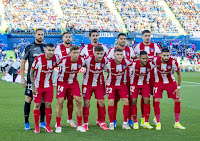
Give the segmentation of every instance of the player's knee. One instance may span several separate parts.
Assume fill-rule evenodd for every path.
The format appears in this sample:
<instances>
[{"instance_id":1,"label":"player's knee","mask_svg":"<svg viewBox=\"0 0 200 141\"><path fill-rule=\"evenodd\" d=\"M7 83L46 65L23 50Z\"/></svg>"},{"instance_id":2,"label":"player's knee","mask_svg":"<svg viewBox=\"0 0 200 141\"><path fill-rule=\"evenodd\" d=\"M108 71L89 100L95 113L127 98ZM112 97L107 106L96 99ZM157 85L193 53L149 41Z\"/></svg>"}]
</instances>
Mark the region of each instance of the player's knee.
<instances>
[{"instance_id":1,"label":"player's knee","mask_svg":"<svg viewBox=\"0 0 200 141\"><path fill-rule=\"evenodd\" d=\"M45 105L46 108L51 108L51 103L50 102L46 102Z\"/></svg>"},{"instance_id":2,"label":"player's knee","mask_svg":"<svg viewBox=\"0 0 200 141\"><path fill-rule=\"evenodd\" d=\"M78 107L81 106L81 97L76 97L75 100L76 104Z\"/></svg>"},{"instance_id":3,"label":"player's knee","mask_svg":"<svg viewBox=\"0 0 200 141\"><path fill-rule=\"evenodd\" d=\"M84 103L84 107L89 107L90 105L90 100L85 100Z\"/></svg>"},{"instance_id":4,"label":"player's knee","mask_svg":"<svg viewBox=\"0 0 200 141\"><path fill-rule=\"evenodd\" d=\"M123 98L125 99L122 99L124 105L129 105L129 102L127 98Z\"/></svg>"},{"instance_id":5,"label":"player's knee","mask_svg":"<svg viewBox=\"0 0 200 141\"><path fill-rule=\"evenodd\" d=\"M150 99L148 98L144 98L144 104L150 104Z\"/></svg>"},{"instance_id":6,"label":"player's knee","mask_svg":"<svg viewBox=\"0 0 200 141\"><path fill-rule=\"evenodd\" d=\"M64 99L58 99L57 105L58 104L59 105L63 105L64 101Z\"/></svg>"},{"instance_id":7,"label":"player's knee","mask_svg":"<svg viewBox=\"0 0 200 141\"><path fill-rule=\"evenodd\" d=\"M174 102L181 102L181 99L174 99Z\"/></svg>"},{"instance_id":8,"label":"player's knee","mask_svg":"<svg viewBox=\"0 0 200 141\"><path fill-rule=\"evenodd\" d=\"M32 101L32 97L27 96L26 95L25 100L27 103L31 103Z\"/></svg>"},{"instance_id":9,"label":"player's knee","mask_svg":"<svg viewBox=\"0 0 200 141\"><path fill-rule=\"evenodd\" d=\"M34 110L39 110L40 108L40 103L35 103L34 106Z\"/></svg>"},{"instance_id":10,"label":"player's knee","mask_svg":"<svg viewBox=\"0 0 200 141\"><path fill-rule=\"evenodd\" d=\"M113 100L109 100L109 106L114 106L115 101Z\"/></svg>"},{"instance_id":11,"label":"player's knee","mask_svg":"<svg viewBox=\"0 0 200 141\"><path fill-rule=\"evenodd\" d=\"M104 107L105 105L105 104L104 100L99 100L98 102L100 107Z\"/></svg>"},{"instance_id":12,"label":"player's knee","mask_svg":"<svg viewBox=\"0 0 200 141\"><path fill-rule=\"evenodd\" d=\"M160 99L156 98L153 100L156 102L160 102Z\"/></svg>"},{"instance_id":13,"label":"player's knee","mask_svg":"<svg viewBox=\"0 0 200 141\"><path fill-rule=\"evenodd\" d=\"M135 98L132 99L132 104L135 105L137 105L137 99Z\"/></svg>"}]
</instances>

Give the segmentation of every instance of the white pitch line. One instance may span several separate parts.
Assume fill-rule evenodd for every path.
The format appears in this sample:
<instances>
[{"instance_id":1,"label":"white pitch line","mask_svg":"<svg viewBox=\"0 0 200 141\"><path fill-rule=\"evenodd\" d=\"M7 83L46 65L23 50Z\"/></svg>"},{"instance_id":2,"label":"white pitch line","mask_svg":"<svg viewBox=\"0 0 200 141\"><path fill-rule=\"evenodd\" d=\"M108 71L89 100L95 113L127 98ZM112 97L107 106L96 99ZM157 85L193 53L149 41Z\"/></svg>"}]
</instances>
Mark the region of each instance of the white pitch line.
<instances>
[{"instance_id":1,"label":"white pitch line","mask_svg":"<svg viewBox=\"0 0 200 141\"><path fill-rule=\"evenodd\" d=\"M182 81L182 82L195 84L200 84L200 83L187 81Z\"/></svg>"}]
</instances>

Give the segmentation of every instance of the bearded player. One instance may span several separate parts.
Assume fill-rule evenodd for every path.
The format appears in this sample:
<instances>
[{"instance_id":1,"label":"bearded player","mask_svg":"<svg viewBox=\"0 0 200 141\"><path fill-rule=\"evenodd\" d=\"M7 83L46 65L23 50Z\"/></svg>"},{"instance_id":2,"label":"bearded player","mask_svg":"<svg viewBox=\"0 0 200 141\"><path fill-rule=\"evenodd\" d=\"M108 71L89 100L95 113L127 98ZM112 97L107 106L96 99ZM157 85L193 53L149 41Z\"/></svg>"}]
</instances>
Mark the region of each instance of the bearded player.
<instances>
[{"instance_id":1,"label":"bearded player","mask_svg":"<svg viewBox=\"0 0 200 141\"><path fill-rule=\"evenodd\" d=\"M118 45L115 47L111 49L110 50L107 56L108 59L115 59L114 54L114 50L118 48L122 49L123 50L123 54L124 58L129 60L131 61L135 58L135 54L132 48L131 48L127 46L126 45L127 39L126 34L122 33L121 33L119 34L118 35L118 40L117 38ZM114 118L113 123L114 121L114 125L116 128L117 120L117 104L120 99L119 95L117 95L115 96L114 109ZM133 126L133 124L131 112L132 111L131 108L131 99L129 96L129 120L128 122L130 126ZM129 92L130 77L129 68L127 68L127 86Z\"/></svg>"},{"instance_id":2,"label":"bearded player","mask_svg":"<svg viewBox=\"0 0 200 141\"><path fill-rule=\"evenodd\" d=\"M25 91L25 99L24 110L25 126L25 130L30 130L29 118L30 110L32 99L32 89L30 77L30 72L32 64L33 63L35 58L45 52L44 51L45 44L42 43L44 38L44 33L43 29L37 29L34 34L35 40L34 42L26 46L22 55L21 70L21 82L22 86L26 88ZM45 121L44 123L45 111L45 105L44 101L42 101L40 109L40 115L41 113L40 120L40 128L45 128L46 126ZM27 81L26 83L25 76L25 66L27 59L28 61L28 68Z\"/></svg>"},{"instance_id":3,"label":"bearded player","mask_svg":"<svg viewBox=\"0 0 200 141\"><path fill-rule=\"evenodd\" d=\"M174 103L175 121L174 128L185 129L179 122L181 109L180 88L181 90L181 71L177 61L174 59L170 57L170 54L169 49L165 48L163 48L161 53L161 57L154 57L153 59L153 63L156 67L154 71L155 75L155 81L153 89L154 95L154 101L155 99L154 107L154 111L156 118L157 122L156 123L156 130L161 130L160 115L160 99L162 98L162 94L164 90L166 90L168 95L168 98L174 99ZM175 71L177 74L177 78L178 82L177 83L173 74Z\"/></svg>"},{"instance_id":4,"label":"bearded player","mask_svg":"<svg viewBox=\"0 0 200 141\"><path fill-rule=\"evenodd\" d=\"M70 47L72 46L71 41L72 43L72 37L70 32L64 32L62 35L62 37L63 43L59 45L57 45L55 50L55 54L59 55L60 60L61 59L68 56L70 52ZM68 115L67 124L72 127L76 127L76 126L72 118L73 112L73 97L69 98L67 100L67 107ZM55 70L54 73L54 77L55 77L54 79L57 83L58 74ZM70 94L70 89L67 90L69 91L68 94Z\"/></svg>"},{"instance_id":5,"label":"bearded player","mask_svg":"<svg viewBox=\"0 0 200 141\"><path fill-rule=\"evenodd\" d=\"M139 94L141 94L143 98L144 102L144 118L145 116L144 128L152 129L153 127L149 124L150 108L150 94L151 94L149 81L150 77L150 71L155 67L150 61L148 58L148 55L146 51L141 51L140 54L139 60L134 61L131 66L130 68L131 72L130 87L131 96L132 102L132 113L134 121L134 125L133 127L134 129L138 129L139 128L137 120L137 99Z\"/></svg>"},{"instance_id":6,"label":"bearded player","mask_svg":"<svg viewBox=\"0 0 200 141\"><path fill-rule=\"evenodd\" d=\"M80 55L85 58L86 57L94 55L94 49L95 47L100 45L101 46L102 46L104 51L104 55L107 55L109 50L106 46L101 44L98 42L99 38L99 35L97 30L94 29L90 31L89 34L89 38L91 41L91 43L84 46L81 50ZM96 124L99 125L100 125L99 122L100 114L98 101L97 104L97 108L98 110L97 115L98 113L97 118ZM103 78L103 82L104 84L104 80Z\"/></svg>"},{"instance_id":7,"label":"bearded player","mask_svg":"<svg viewBox=\"0 0 200 141\"><path fill-rule=\"evenodd\" d=\"M154 56L158 56L161 52L161 49L158 44L154 43L151 42L151 32L149 30L145 30L142 32L142 36L143 42L136 45L133 50L134 50L135 54L138 56L139 56L141 51L146 51L148 54L149 61L150 59L151 61ZM144 101L142 97L141 102L141 115L142 113L141 124L139 125L143 126L145 121L144 112ZM154 76L153 69L150 73L150 81L151 93L153 96L153 90ZM154 99L153 101L153 106L154 104Z\"/></svg>"}]
</instances>

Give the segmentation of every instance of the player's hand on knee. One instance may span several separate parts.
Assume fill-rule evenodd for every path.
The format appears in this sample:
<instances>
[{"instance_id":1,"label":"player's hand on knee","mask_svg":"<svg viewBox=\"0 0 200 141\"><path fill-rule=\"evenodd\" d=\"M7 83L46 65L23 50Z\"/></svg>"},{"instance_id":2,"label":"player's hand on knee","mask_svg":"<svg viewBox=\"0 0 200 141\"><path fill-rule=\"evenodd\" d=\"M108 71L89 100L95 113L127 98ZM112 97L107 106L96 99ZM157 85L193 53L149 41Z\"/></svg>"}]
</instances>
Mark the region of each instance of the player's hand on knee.
<instances>
[{"instance_id":1,"label":"player's hand on knee","mask_svg":"<svg viewBox=\"0 0 200 141\"><path fill-rule=\"evenodd\" d=\"M176 89L173 94L176 94L176 97L179 98L180 96L180 89Z\"/></svg>"}]
</instances>

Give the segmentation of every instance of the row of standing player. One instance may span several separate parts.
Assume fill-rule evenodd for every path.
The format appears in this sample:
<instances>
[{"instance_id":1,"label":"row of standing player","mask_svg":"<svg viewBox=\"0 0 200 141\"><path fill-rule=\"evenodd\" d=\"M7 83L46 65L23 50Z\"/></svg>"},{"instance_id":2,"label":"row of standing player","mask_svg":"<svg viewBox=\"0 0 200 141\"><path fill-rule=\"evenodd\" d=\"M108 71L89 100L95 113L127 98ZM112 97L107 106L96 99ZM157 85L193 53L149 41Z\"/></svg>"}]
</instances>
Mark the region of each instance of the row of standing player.
<instances>
[{"instance_id":1,"label":"row of standing player","mask_svg":"<svg viewBox=\"0 0 200 141\"><path fill-rule=\"evenodd\" d=\"M156 44L150 43L150 32L148 31L144 31L143 34L144 42L135 47L135 48L134 52L133 49L125 46L126 44L126 35L124 34L119 34L118 39L119 46L110 50L108 56L110 59L114 56L112 52L117 48L122 48L123 50L123 54L125 58L129 60L135 58L134 54L138 49L138 54L140 54L140 51L143 50L147 51L151 58L152 53L155 57L156 53L160 53L159 48ZM86 57L92 55L93 55L94 50L94 46L96 46L100 45L98 42L98 32L94 30L93 29L90 33L91 44L85 46L81 51L80 55ZM63 45L59 45L56 49L55 54L58 54L61 58L68 55L69 53L69 49L71 41L71 35L67 33L63 33L63 41L64 41ZM102 106L102 101L98 101L99 104L97 104L98 110L98 117L97 124L101 123L100 124L101 128L106 129L107 129L103 121L103 117L100 115L106 115L104 114L105 108L106 107ZM84 96L85 101L84 102L83 112L84 118L84 126L86 130L88 129L87 118L88 118L89 110L89 101L90 97L86 99L86 96ZM83 95L87 95L93 91L95 89L91 88L88 88L87 79L82 84L86 83L87 87L83 87L83 91L87 90L85 91L87 92L83 92ZM60 119L61 121L61 115L59 118L59 114L56 114L57 126L58 127L60 127L60 133L61 131L61 127L59 123ZM114 109L111 105L113 104L110 104L108 109L114 110L114 118L116 118L116 104L115 104ZM67 87L65 86L58 85L58 91L57 96L61 93L63 93L59 90L64 90L62 89ZM60 103L60 107L61 106L64 100L64 98L60 102L58 97L58 101L57 108L58 109ZM26 57L27 52L29 51L31 47L27 49L28 51L25 50L24 60L25 60L29 57ZM124 108L124 113L127 113L127 111L133 111L128 109L126 105ZM126 122L123 124L123 128L129 128L128 124ZM105 53L108 53L108 49L104 46L102 44ZM69 110L69 107L73 109L72 105L68 107L68 113L72 112L71 113L71 116L73 110ZM93 78L97 78L98 80L99 74L95 74ZM134 129L136 129L136 121L134 118ZM97 80L94 79L94 82L91 83L97 84ZM144 46L145 43L151 44L148 46ZM112 89L107 87L107 91L112 91L110 90ZM80 120L81 116L77 116L77 120L79 117L79 122ZM29 102L25 102L25 108L26 110L26 104ZM22 80L22 84L25 84L24 81ZM70 77L74 77L73 73ZM37 31L35 35L36 37L38 32ZM32 47L33 50L38 50L33 48L35 47ZM70 121L74 121L71 119L67 120ZM38 31L42 33L42 32L43 31L39 30ZM72 101L70 97L68 100ZM111 127L110 125L110 129L115 129ZM87 72L85 78L87 78ZM27 92L31 93L31 90ZM71 92L68 92L69 96ZM112 101L111 103L117 103ZM40 47L41 51L43 48ZM101 65L96 68L103 66ZM133 107L135 106L130 106L130 108ZM130 121L129 119L129 124L131 124ZM148 127L147 124L144 126ZM26 123L29 125L28 121ZM76 128L79 130L84 130ZM78 101L75 98L76 102ZM25 110L25 115L26 115L26 111ZM43 38L39 38L40 40ZM103 64L105 65L105 61ZM38 111L37 114L39 113ZM109 116L110 118L110 113ZM129 118L130 119L133 117ZM81 121L79 124L80 125ZM25 117L26 120L26 116Z\"/></svg>"}]
</instances>

